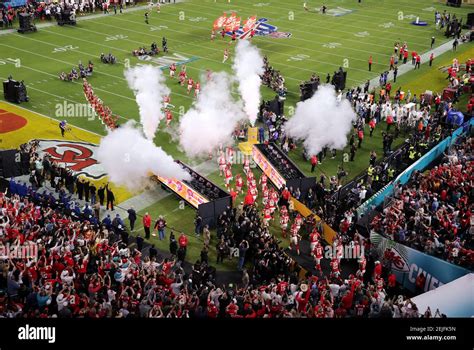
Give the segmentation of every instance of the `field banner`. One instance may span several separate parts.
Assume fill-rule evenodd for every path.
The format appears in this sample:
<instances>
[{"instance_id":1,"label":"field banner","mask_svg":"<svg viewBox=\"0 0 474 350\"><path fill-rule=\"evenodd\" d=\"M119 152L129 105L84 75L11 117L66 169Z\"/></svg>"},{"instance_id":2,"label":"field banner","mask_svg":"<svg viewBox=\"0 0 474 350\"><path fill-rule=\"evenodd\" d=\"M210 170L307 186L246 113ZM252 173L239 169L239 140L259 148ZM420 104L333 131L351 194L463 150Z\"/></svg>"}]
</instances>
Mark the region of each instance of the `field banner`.
<instances>
[{"instance_id":1,"label":"field banner","mask_svg":"<svg viewBox=\"0 0 474 350\"><path fill-rule=\"evenodd\" d=\"M286 186L286 181L267 159L258 149L257 147L253 146L252 151L252 155L255 162L268 177L272 182L279 191Z\"/></svg>"},{"instance_id":2,"label":"field banner","mask_svg":"<svg viewBox=\"0 0 474 350\"><path fill-rule=\"evenodd\" d=\"M207 203L210 201L199 193L183 182L176 179L172 179L166 178L160 176L156 176L158 180L179 196L187 202L197 209L200 204Z\"/></svg>"},{"instance_id":3,"label":"field banner","mask_svg":"<svg viewBox=\"0 0 474 350\"><path fill-rule=\"evenodd\" d=\"M426 282L423 291L426 292L437 288L471 272L464 268L432 256L426 254L386 238L375 232L371 232L370 235L371 242L379 257L383 257L387 249L390 250L394 257L392 264L392 268L397 279L397 281L410 291L414 292L416 279L422 272L426 276Z\"/></svg>"}]
</instances>

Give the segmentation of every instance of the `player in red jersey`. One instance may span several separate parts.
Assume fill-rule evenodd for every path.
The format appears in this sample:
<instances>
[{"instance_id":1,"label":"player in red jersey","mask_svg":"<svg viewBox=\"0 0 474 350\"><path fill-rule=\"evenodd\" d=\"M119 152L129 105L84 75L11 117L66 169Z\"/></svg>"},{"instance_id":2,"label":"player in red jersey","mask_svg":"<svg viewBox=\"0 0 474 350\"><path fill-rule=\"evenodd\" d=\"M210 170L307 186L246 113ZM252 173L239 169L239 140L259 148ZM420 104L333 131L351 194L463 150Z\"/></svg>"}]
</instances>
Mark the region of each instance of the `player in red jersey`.
<instances>
[{"instance_id":1,"label":"player in red jersey","mask_svg":"<svg viewBox=\"0 0 474 350\"><path fill-rule=\"evenodd\" d=\"M198 97L200 90L200 83L198 82L196 82L194 88L195 89L194 92L194 96L197 97Z\"/></svg>"},{"instance_id":2,"label":"player in red jersey","mask_svg":"<svg viewBox=\"0 0 474 350\"><path fill-rule=\"evenodd\" d=\"M187 76L185 71L181 70L179 74L179 82L181 86L184 86L185 81Z\"/></svg>"},{"instance_id":3,"label":"player in red jersey","mask_svg":"<svg viewBox=\"0 0 474 350\"><path fill-rule=\"evenodd\" d=\"M268 227L269 225L269 223L272 217L271 215L271 211L268 205L264 208L263 213L263 223L265 227Z\"/></svg>"},{"instance_id":4,"label":"player in red jersey","mask_svg":"<svg viewBox=\"0 0 474 350\"><path fill-rule=\"evenodd\" d=\"M312 252L319 241L320 237L320 236L319 232L315 229L310 233L309 237L310 243L310 251Z\"/></svg>"},{"instance_id":5,"label":"player in red jersey","mask_svg":"<svg viewBox=\"0 0 474 350\"><path fill-rule=\"evenodd\" d=\"M171 64L169 68L170 70L169 74L172 79L173 77L174 79L175 75L177 68L175 63L174 63L172 64Z\"/></svg>"},{"instance_id":6,"label":"player in red jersey","mask_svg":"<svg viewBox=\"0 0 474 350\"><path fill-rule=\"evenodd\" d=\"M236 191L237 193L241 193L242 192L243 184L243 180L241 175L239 174L237 174L236 177Z\"/></svg>"},{"instance_id":7,"label":"player in red jersey","mask_svg":"<svg viewBox=\"0 0 474 350\"><path fill-rule=\"evenodd\" d=\"M227 164L226 168L224 174L225 172L225 182L226 188L229 188L230 184L230 183L233 179L233 177L231 169L231 163Z\"/></svg>"},{"instance_id":8,"label":"player in red jersey","mask_svg":"<svg viewBox=\"0 0 474 350\"><path fill-rule=\"evenodd\" d=\"M165 112L166 121L166 125L168 128L173 118L172 113L169 109L166 109Z\"/></svg>"},{"instance_id":9,"label":"player in red jersey","mask_svg":"<svg viewBox=\"0 0 474 350\"><path fill-rule=\"evenodd\" d=\"M287 212L286 213L282 210L280 213L280 226L282 230L282 235L285 239L286 238L287 230L289 219Z\"/></svg>"},{"instance_id":10,"label":"player in red jersey","mask_svg":"<svg viewBox=\"0 0 474 350\"><path fill-rule=\"evenodd\" d=\"M301 237L298 233L298 229L296 225L294 224L292 224L290 230L290 236L291 234L290 241L290 245L291 249L296 249L297 254L300 255L300 250L299 243L301 239Z\"/></svg>"},{"instance_id":11,"label":"player in red jersey","mask_svg":"<svg viewBox=\"0 0 474 350\"><path fill-rule=\"evenodd\" d=\"M333 277L338 278L340 275L340 266L339 261L335 255L330 262L331 272L331 277Z\"/></svg>"},{"instance_id":12,"label":"player in red jersey","mask_svg":"<svg viewBox=\"0 0 474 350\"><path fill-rule=\"evenodd\" d=\"M218 160L220 176L221 176L225 173L226 165L226 161L225 156L223 152L221 152Z\"/></svg>"},{"instance_id":13,"label":"player in red jersey","mask_svg":"<svg viewBox=\"0 0 474 350\"><path fill-rule=\"evenodd\" d=\"M193 79L191 78L189 78L187 84L187 95L188 93L188 96L191 91L193 87L194 83Z\"/></svg>"},{"instance_id":14,"label":"player in red jersey","mask_svg":"<svg viewBox=\"0 0 474 350\"><path fill-rule=\"evenodd\" d=\"M319 271L321 271L321 267L320 264L323 257L323 247L319 241L318 241L314 247L314 248L312 251L312 255L314 256L315 262L315 269Z\"/></svg>"}]
</instances>

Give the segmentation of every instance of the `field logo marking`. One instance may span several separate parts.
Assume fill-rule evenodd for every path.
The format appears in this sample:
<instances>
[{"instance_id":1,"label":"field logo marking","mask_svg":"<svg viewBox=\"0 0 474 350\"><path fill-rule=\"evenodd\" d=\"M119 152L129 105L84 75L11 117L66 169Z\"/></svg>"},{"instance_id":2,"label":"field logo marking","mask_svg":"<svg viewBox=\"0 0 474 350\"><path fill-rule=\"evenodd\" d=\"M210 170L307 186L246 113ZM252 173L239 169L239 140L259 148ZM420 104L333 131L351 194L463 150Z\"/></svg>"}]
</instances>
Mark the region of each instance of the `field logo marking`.
<instances>
[{"instance_id":1,"label":"field logo marking","mask_svg":"<svg viewBox=\"0 0 474 350\"><path fill-rule=\"evenodd\" d=\"M51 140L39 139L38 153L41 155L46 153L60 166L69 168L79 175L83 174L90 178L99 179L106 176L105 170L95 157L98 149L98 145L90 143L84 142L65 140Z\"/></svg>"},{"instance_id":2,"label":"field logo marking","mask_svg":"<svg viewBox=\"0 0 474 350\"><path fill-rule=\"evenodd\" d=\"M168 26L164 25L160 25L158 26L154 26L150 27L150 31L160 31L166 29L168 29Z\"/></svg>"},{"instance_id":3,"label":"field logo marking","mask_svg":"<svg viewBox=\"0 0 474 350\"><path fill-rule=\"evenodd\" d=\"M195 56L187 57L177 53L172 53L174 54L160 57L152 57L148 55L144 55L136 57L141 61L152 62L160 66L158 67L163 70L168 68L171 64L181 65L196 61L200 58Z\"/></svg>"},{"instance_id":4,"label":"field logo marking","mask_svg":"<svg viewBox=\"0 0 474 350\"><path fill-rule=\"evenodd\" d=\"M62 47L57 47L51 52L54 53L64 52L76 50L80 47L76 46L70 45L66 45Z\"/></svg>"},{"instance_id":5,"label":"field logo marking","mask_svg":"<svg viewBox=\"0 0 474 350\"><path fill-rule=\"evenodd\" d=\"M189 16L188 21L195 22L202 22L207 20L207 18L205 17L190 17Z\"/></svg>"},{"instance_id":6,"label":"field logo marking","mask_svg":"<svg viewBox=\"0 0 474 350\"><path fill-rule=\"evenodd\" d=\"M366 31L360 31L362 32L355 33L354 36L361 38L370 36L370 33Z\"/></svg>"},{"instance_id":7,"label":"field logo marking","mask_svg":"<svg viewBox=\"0 0 474 350\"><path fill-rule=\"evenodd\" d=\"M405 15L404 14L403 19L413 20L417 18L417 16L413 14L408 14L410 15Z\"/></svg>"},{"instance_id":8,"label":"field logo marking","mask_svg":"<svg viewBox=\"0 0 474 350\"><path fill-rule=\"evenodd\" d=\"M267 3L259 2L261 3L257 3L252 6L256 7L261 7L268 6L272 3Z\"/></svg>"},{"instance_id":9,"label":"field logo marking","mask_svg":"<svg viewBox=\"0 0 474 350\"><path fill-rule=\"evenodd\" d=\"M128 37L127 35L119 34L115 35L106 37L105 41L111 41L127 39Z\"/></svg>"},{"instance_id":10,"label":"field logo marking","mask_svg":"<svg viewBox=\"0 0 474 350\"><path fill-rule=\"evenodd\" d=\"M321 45L326 48L333 49L337 48L341 46L342 46L342 44L337 42L331 42Z\"/></svg>"},{"instance_id":11,"label":"field logo marking","mask_svg":"<svg viewBox=\"0 0 474 350\"><path fill-rule=\"evenodd\" d=\"M0 61L0 65L5 65L9 63L14 64L15 66L15 68L21 68L21 59L19 58L1 58Z\"/></svg>"},{"instance_id":12,"label":"field logo marking","mask_svg":"<svg viewBox=\"0 0 474 350\"><path fill-rule=\"evenodd\" d=\"M327 14L336 17L347 15L355 11L341 7L335 7L337 8L327 10Z\"/></svg>"},{"instance_id":13,"label":"field logo marking","mask_svg":"<svg viewBox=\"0 0 474 350\"><path fill-rule=\"evenodd\" d=\"M395 24L391 22L386 22L388 23L379 24L379 27L387 29L394 27L395 27Z\"/></svg>"},{"instance_id":14,"label":"field logo marking","mask_svg":"<svg viewBox=\"0 0 474 350\"><path fill-rule=\"evenodd\" d=\"M288 62L302 61L307 59L311 57L310 56L305 54L297 54L287 59Z\"/></svg>"}]
</instances>

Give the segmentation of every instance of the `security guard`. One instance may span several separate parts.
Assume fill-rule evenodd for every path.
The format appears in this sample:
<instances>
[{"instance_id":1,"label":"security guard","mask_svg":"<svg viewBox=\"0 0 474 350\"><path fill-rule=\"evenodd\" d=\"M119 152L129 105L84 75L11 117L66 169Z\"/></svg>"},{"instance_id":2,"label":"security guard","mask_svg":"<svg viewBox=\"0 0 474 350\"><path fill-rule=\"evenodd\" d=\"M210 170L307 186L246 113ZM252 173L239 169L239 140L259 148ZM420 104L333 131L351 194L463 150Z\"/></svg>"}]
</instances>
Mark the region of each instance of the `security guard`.
<instances>
[{"instance_id":1,"label":"security guard","mask_svg":"<svg viewBox=\"0 0 474 350\"><path fill-rule=\"evenodd\" d=\"M387 169L387 175L388 181L391 181L394 177L395 170L394 169L390 167L390 168Z\"/></svg>"},{"instance_id":2,"label":"security guard","mask_svg":"<svg viewBox=\"0 0 474 350\"><path fill-rule=\"evenodd\" d=\"M368 176L371 177L373 176L374 172L374 168L371 164L368 168L367 173Z\"/></svg>"},{"instance_id":3,"label":"security guard","mask_svg":"<svg viewBox=\"0 0 474 350\"><path fill-rule=\"evenodd\" d=\"M408 153L409 155L409 159L411 160L415 160L417 152L416 151L414 146L410 146Z\"/></svg>"}]
</instances>

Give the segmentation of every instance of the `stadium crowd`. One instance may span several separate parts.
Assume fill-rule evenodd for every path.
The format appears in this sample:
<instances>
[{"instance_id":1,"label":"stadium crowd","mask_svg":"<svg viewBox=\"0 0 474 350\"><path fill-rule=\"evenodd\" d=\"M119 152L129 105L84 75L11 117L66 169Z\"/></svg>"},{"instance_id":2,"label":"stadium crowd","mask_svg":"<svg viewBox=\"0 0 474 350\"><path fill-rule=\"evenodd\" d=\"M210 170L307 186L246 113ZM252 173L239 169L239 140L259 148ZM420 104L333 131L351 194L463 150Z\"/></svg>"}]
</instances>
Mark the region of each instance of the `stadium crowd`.
<instances>
[{"instance_id":1,"label":"stadium crowd","mask_svg":"<svg viewBox=\"0 0 474 350\"><path fill-rule=\"evenodd\" d=\"M392 239L416 249L470 269L474 269L474 218L472 214L474 192L473 173L474 158L472 137L453 147L445 156L441 163L425 173L415 173L407 185L398 187L394 198L390 205L385 208L382 213L374 218L370 227L376 232L387 235Z\"/></svg>"},{"instance_id":2,"label":"stadium crowd","mask_svg":"<svg viewBox=\"0 0 474 350\"><path fill-rule=\"evenodd\" d=\"M372 275L360 279L352 275L346 280L310 275L299 278L295 269L291 267L275 241L265 232L253 227L258 220L254 207L247 207L234 223L240 227L237 231L249 239L249 250L254 266L249 274L244 270L242 283L237 285L217 286L205 263L198 261L192 266L192 271L187 273L175 258L164 259L154 253L144 256L140 250L129 248L120 219L115 219L109 225L90 222L86 212L76 219L71 210L32 190L26 196L0 193L0 238L3 252L8 252L5 248L30 244L36 246L37 256L2 256L0 279L0 316L5 317L62 317L99 318L108 317L125 318L148 317L152 318L223 317L255 318L260 317L318 317L333 318L350 317L441 317L439 311L432 315L430 309L422 314L410 300L398 295L393 276L377 262ZM232 222L233 213L222 220Z\"/></svg>"}]
</instances>

